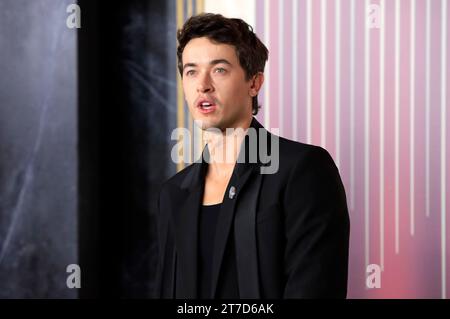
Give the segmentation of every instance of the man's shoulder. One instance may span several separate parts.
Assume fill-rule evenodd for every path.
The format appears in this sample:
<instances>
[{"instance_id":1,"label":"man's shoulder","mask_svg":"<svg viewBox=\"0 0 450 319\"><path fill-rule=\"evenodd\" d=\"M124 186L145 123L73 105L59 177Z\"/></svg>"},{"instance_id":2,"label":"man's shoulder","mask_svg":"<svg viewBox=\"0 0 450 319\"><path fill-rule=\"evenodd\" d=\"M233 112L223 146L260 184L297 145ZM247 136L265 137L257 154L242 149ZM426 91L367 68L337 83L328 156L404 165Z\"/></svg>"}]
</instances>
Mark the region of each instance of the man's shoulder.
<instances>
[{"instance_id":1,"label":"man's shoulder","mask_svg":"<svg viewBox=\"0 0 450 319\"><path fill-rule=\"evenodd\" d=\"M279 145L280 155L283 156L291 157L302 156L306 154L315 150L318 146L292 140L279 136Z\"/></svg>"},{"instance_id":2,"label":"man's shoulder","mask_svg":"<svg viewBox=\"0 0 450 319\"><path fill-rule=\"evenodd\" d=\"M318 163L323 163L325 162L330 163L334 163L333 159L327 150L320 146L300 142L281 137L279 137L279 151L280 159L289 164L295 165L295 164L304 162L308 162L312 161Z\"/></svg>"},{"instance_id":3,"label":"man's shoulder","mask_svg":"<svg viewBox=\"0 0 450 319\"><path fill-rule=\"evenodd\" d=\"M294 183L295 187L301 187L298 185L308 185L312 189L316 188L318 192L324 191L324 185L327 185L328 190L335 189L331 191L341 190L344 195L345 193L340 176L339 169L330 153L324 147L294 141L286 139L280 138L280 167L284 167L283 172L289 176L288 180Z\"/></svg>"},{"instance_id":4,"label":"man's shoulder","mask_svg":"<svg viewBox=\"0 0 450 319\"><path fill-rule=\"evenodd\" d=\"M180 187L183 182L188 174L194 169L195 165L202 165L199 163L192 163L187 166L173 175L164 181L161 186L161 190L168 187Z\"/></svg>"}]
</instances>

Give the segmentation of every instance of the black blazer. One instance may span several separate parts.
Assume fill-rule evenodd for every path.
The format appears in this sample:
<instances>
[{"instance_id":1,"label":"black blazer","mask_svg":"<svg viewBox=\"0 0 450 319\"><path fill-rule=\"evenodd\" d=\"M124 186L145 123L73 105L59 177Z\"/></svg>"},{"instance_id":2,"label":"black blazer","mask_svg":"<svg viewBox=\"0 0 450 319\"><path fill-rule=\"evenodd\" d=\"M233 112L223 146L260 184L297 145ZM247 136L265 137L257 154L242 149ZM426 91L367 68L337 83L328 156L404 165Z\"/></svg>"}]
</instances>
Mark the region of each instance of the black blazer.
<instances>
[{"instance_id":1,"label":"black blazer","mask_svg":"<svg viewBox=\"0 0 450 319\"><path fill-rule=\"evenodd\" d=\"M321 147L300 143L279 137L279 168L276 174L261 174L260 168L267 166L266 160L258 156L257 162L248 159L245 163L237 162L225 194L216 232L212 271L211 298L227 298L227 284L236 275L240 298L345 298L347 292L349 221L345 191L337 168L328 152ZM160 298L197 298L198 216L203 197L204 181L208 163L201 158L165 182L161 188L158 204L158 262L156 278L156 296ZM258 137L258 150L263 144L271 152L270 135L254 117L250 127L264 130L269 136L265 143ZM241 154L244 147L249 155L249 139L247 134L241 148ZM235 196L229 196L230 187L235 186ZM207 146L202 155L208 156Z\"/></svg>"}]
</instances>

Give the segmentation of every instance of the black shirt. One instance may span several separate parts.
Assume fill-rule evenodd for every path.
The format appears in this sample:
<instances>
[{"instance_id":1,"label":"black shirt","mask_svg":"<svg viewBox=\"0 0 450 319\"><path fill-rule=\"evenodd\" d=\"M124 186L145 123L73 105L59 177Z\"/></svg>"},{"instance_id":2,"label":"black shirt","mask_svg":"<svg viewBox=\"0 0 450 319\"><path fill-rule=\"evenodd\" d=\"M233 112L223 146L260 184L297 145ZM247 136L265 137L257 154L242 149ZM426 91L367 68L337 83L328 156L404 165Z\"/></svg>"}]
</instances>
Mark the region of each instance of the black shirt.
<instances>
[{"instance_id":1,"label":"black shirt","mask_svg":"<svg viewBox=\"0 0 450 319\"><path fill-rule=\"evenodd\" d=\"M211 294L212 276L212 267L214 247L215 235L217 227L217 222L220 212L222 204L209 205L202 205L199 218L199 269L199 298L207 299L212 298ZM224 266L231 269L225 270L227 275L226 285L226 298L239 298L236 267L235 262L234 251L233 249L229 252L231 255L231 268L229 263Z\"/></svg>"}]
</instances>

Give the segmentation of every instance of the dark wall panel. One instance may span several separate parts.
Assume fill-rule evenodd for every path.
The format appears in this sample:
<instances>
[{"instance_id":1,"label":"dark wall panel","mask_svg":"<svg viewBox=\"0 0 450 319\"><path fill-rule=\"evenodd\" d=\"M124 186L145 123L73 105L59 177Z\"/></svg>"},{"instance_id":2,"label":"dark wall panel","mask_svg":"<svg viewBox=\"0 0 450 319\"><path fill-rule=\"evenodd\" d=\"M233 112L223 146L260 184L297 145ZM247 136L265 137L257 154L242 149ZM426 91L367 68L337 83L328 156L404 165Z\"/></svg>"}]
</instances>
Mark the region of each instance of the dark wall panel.
<instances>
[{"instance_id":1,"label":"dark wall panel","mask_svg":"<svg viewBox=\"0 0 450 319\"><path fill-rule=\"evenodd\" d=\"M175 173L176 166L170 161L170 133L176 124L176 74L175 1L128 1L112 6L100 6L96 1L79 1L82 10L83 26L79 33L79 69L80 99L79 117L80 161L80 251L81 265L84 272L81 297L109 296L114 297L152 297L155 269L155 224L152 216L155 211L158 192L163 180Z\"/></svg>"}]
</instances>

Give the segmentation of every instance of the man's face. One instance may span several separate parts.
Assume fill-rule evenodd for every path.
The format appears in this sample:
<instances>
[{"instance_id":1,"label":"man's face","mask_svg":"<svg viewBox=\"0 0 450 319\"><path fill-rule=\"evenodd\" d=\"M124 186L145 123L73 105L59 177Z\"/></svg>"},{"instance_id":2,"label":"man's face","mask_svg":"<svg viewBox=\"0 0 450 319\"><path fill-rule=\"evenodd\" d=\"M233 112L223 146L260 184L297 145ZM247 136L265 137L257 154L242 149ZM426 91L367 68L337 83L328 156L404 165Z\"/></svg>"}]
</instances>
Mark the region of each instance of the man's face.
<instances>
[{"instance_id":1,"label":"man's face","mask_svg":"<svg viewBox=\"0 0 450 319\"><path fill-rule=\"evenodd\" d=\"M240 66L234 46L226 44L217 44L205 37L193 39L187 43L182 54L183 68L183 75L182 79L184 94L193 119L201 122L203 131L212 127L222 129L238 127L252 119L252 96L256 95L251 80L247 81L244 69Z\"/></svg>"}]
</instances>

